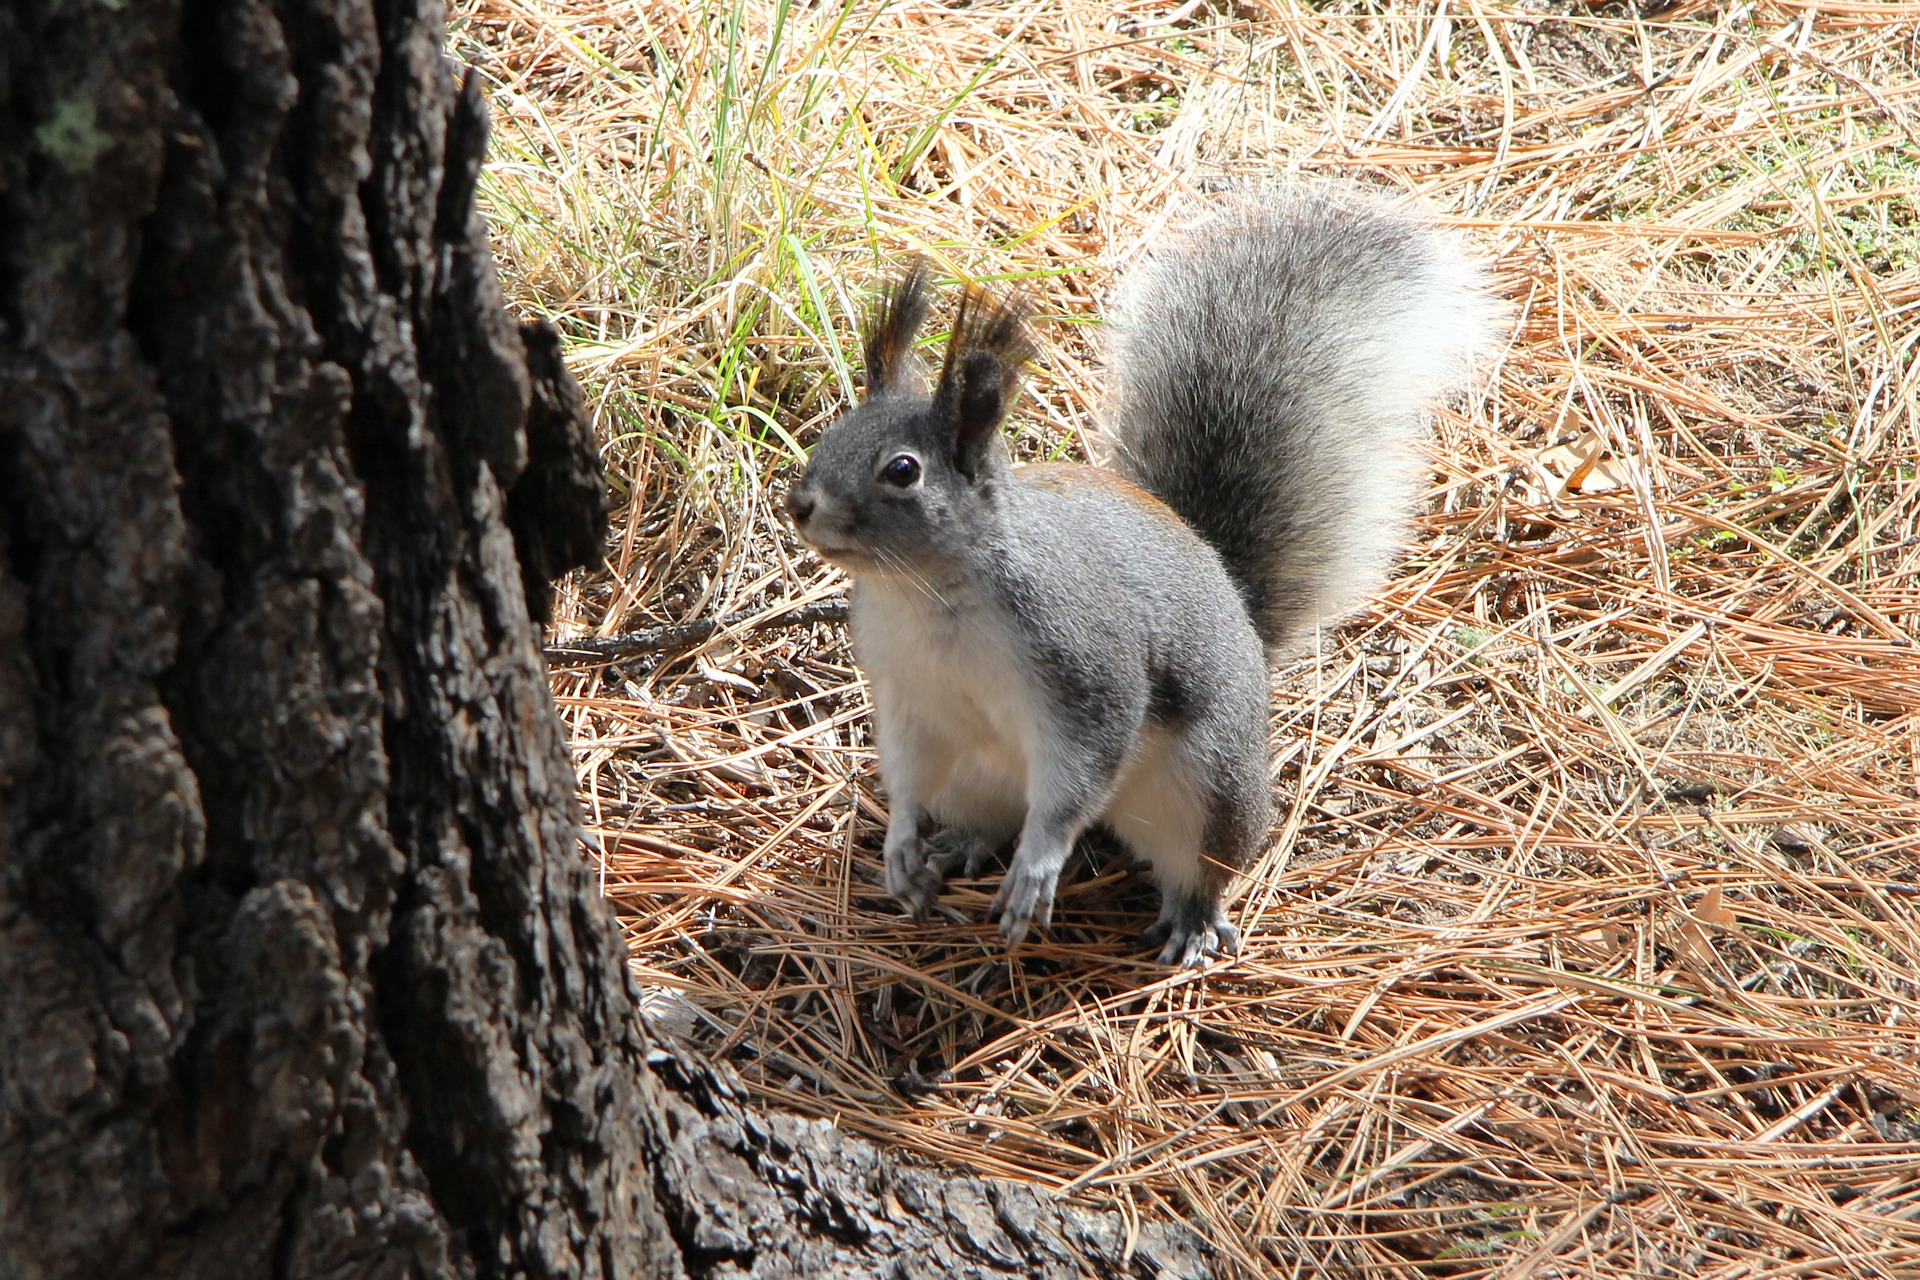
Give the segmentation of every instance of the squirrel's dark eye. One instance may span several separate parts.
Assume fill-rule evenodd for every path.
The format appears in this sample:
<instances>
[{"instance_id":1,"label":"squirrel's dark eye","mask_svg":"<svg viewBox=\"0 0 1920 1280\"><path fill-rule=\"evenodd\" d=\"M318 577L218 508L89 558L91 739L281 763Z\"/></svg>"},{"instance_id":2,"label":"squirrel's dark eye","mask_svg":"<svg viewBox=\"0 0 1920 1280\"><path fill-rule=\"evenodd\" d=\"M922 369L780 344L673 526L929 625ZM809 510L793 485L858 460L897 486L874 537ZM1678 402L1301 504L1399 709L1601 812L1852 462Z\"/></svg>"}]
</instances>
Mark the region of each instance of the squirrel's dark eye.
<instances>
[{"instance_id":1,"label":"squirrel's dark eye","mask_svg":"<svg viewBox=\"0 0 1920 1280\"><path fill-rule=\"evenodd\" d=\"M919 460L910 454L901 454L891 459L881 471L881 479L890 485L900 488L908 488L920 479L922 469Z\"/></svg>"}]
</instances>

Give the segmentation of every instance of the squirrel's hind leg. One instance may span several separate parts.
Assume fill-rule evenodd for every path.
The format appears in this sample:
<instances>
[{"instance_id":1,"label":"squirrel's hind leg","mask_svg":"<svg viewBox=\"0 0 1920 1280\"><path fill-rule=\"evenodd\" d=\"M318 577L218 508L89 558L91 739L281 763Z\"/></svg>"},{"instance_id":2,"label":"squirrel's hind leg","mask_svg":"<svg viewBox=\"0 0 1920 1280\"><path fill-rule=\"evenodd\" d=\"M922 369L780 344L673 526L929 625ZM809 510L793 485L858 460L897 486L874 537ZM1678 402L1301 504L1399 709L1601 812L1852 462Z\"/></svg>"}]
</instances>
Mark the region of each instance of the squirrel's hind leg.
<instances>
[{"instance_id":1,"label":"squirrel's hind leg","mask_svg":"<svg viewBox=\"0 0 1920 1280\"><path fill-rule=\"evenodd\" d=\"M1195 744L1174 731L1163 728L1147 731L1104 816L1109 827L1149 867L1163 898L1159 920L1141 935L1144 944L1160 948L1161 963L1196 968L1209 957L1237 952L1241 935L1226 919L1222 902L1229 883L1265 829L1270 816L1260 804L1265 770L1240 782L1209 773L1194 760Z\"/></svg>"}]
</instances>

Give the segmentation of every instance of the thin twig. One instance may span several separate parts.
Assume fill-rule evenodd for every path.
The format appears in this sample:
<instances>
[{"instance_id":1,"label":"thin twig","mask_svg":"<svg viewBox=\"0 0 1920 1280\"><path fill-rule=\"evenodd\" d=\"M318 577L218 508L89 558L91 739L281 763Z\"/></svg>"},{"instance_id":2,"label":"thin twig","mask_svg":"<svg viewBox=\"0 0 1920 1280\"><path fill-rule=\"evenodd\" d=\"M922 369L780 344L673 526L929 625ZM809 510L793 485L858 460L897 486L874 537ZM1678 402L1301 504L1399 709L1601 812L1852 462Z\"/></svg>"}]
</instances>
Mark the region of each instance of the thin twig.
<instances>
[{"instance_id":1,"label":"thin twig","mask_svg":"<svg viewBox=\"0 0 1920 1280\"><path fill-rule=\"evenodd\" d=\"M676 652L696 647L719 633L730 630L756 631L846 621L848 610L846 600L826 600L774 615L759 611L673 624L603 637L593 637L557 642L545 648L549 663L567 665L600 662L647 653Z\"/></svg>"}]
</instances>

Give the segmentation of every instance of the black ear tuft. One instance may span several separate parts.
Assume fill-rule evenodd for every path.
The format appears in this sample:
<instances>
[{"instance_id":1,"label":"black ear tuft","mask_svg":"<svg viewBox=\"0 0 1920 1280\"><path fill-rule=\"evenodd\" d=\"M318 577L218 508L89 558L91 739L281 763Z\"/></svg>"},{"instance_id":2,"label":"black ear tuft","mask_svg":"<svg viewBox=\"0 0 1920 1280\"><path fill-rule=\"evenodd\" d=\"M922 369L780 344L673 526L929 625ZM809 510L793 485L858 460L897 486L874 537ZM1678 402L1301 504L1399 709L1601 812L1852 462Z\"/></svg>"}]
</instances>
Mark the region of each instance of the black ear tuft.
<instances>
[{"instance_id":1,"label":"black ear tuft","mask_svg":"<svg viewBox=\"0 0 1920 1280\"><path fill-rule=\"evenodd\" d=\"M1026 306L1018 297L993 301L970 285L963 294L935 395L936 408L954 424L956 462L965 474L973 476L995 432L1017 389L1021 369L1033 352L1025 322Z\"/></svg>"},{"instance_id":2,"label":"black ear tuft","mask_svg":"<svg viewBox=\"0 0 1920 1280\"><path fill-rule=\"evenodd\" d=\"M965 354L962 358L959 376L958 416L962 424L983 424L983 430L997 425L1003 416L1016 379L1007 377L1007 368L997 354L984 350L975 350Z\"/></svg>"},{"instance_id":3,"label":"black ear tuft","mask_svg":"<svg viewBox=\"0 0 1920 1280\"><path fill-rule=\"evenodd\" d=\"M866 394L870 396L899 382L905 372L907 355L924 320L928 307L929 271L924 259L916 259L881 299L870 314L865 329L863 352L867 376Z\"/></svg>"}]
</instances>

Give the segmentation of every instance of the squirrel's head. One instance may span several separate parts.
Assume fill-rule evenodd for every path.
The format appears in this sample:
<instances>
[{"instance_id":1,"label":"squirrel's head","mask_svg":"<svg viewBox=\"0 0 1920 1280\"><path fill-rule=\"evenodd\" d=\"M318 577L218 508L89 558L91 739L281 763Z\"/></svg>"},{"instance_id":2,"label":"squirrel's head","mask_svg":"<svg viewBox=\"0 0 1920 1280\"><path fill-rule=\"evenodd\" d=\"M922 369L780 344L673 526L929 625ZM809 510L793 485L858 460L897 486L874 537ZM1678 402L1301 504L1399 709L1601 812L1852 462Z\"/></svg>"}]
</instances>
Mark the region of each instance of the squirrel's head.
<instances>
[{"instance_id":1,"label":"squirrel's head","mask_svg":"<svg viewBox=\"0 0 1920 1280\"><path fill-rule=\"evenodd\" d=\"M867 388L864 399L830 427L812 452L806 471L787 496L787 509L801 537L826 559L853 570L920 574L958 551L968 523L1005 464L997 429L1016 391L1020 368L1030 353L1023 308L1017 301L992 302L971 286L963 294L936 388L930 397L917 387L911 349L927 312L929 276L924 263L916 263L880 301L863 333Z\"/></svg>"}]
</instances>

